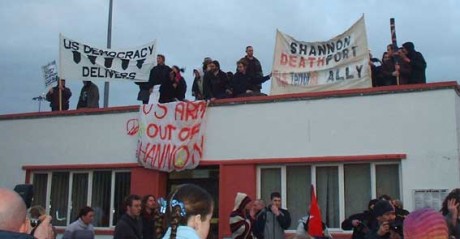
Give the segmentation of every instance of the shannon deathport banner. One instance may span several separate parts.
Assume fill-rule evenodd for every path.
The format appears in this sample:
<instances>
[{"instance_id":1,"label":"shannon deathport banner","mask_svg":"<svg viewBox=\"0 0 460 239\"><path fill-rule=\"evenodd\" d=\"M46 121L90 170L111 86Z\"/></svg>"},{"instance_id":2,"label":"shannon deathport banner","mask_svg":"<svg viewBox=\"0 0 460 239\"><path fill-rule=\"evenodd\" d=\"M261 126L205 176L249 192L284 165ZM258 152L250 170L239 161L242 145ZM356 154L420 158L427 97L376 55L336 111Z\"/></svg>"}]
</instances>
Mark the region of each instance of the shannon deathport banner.
<instances>
[{"instance_id":1,"label":"shannon deathport banner","mask_svg":"<svg viewBox=\"0 0 460 239\"><path fill-rule=\"evenodd\" d=\"M203 156L204 141L205 119L207 108L207 101L195 101L193 102L175 102L164 104L158 104L142 105L140 109L138 124L138 133L139 137L136 155L139 163L145 167L168 172L195 168Z\"/></svg>"},{"instance_id":2,"label":"shannon deathport banner","mask_svg":"<svg viewBox=\"0 0 460 239\"><path fill-rule=\"evenodd\" d=\"M150 71L156 63L156 43L155 41L136 48L121 50L97 48L65 37L60 34L60 77L64 79L85 80L102 80L106 81L117 80L148 81Z\"/></svg>"},{"instance_id":3,"label":"shannon deathport banner","mask_svg":"<svg viewBox=\"0 0 460 239\"><path fill-rule=\"evenodd\" d=\"M369 53L364 19L363 15L352 27L342 34L330 40L321 42L309 42L299 41L277 30L273 69L273 74L271 86L271 94L283 94L307 92L356 88L366 88L372 86L370 69L368 64L369 60Z\"/></svg>"}]
</instances>

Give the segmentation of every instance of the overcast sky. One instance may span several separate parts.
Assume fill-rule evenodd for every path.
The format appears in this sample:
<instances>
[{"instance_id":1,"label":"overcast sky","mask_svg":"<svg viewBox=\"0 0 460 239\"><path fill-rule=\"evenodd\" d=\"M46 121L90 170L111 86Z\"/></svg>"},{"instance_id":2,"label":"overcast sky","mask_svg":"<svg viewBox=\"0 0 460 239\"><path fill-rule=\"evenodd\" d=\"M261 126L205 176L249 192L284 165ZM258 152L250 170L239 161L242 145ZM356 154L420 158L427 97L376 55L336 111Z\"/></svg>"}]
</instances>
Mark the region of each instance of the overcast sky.
<instances>
[{"instance_id":1,"label":"overcast sky","mask_svg":"<svg viewBox=\"0 0 460 239\"><path fill-rule=\"evenodd\" d=\"M265 75L270 72L273 58L276 28L300 41L324 41L342 33L364 14L369 46L374 56L380 58L390 40L389 19L393 16L396 20L397 38L399 45L407 41L413 41L417 50L423 54L427 62L427 82L458 80L460 29L460 0L412 0L408 1L392 0L244 0L114 0L113 15L112 48L124 49L139 46L157 39L157 52L166 55L166 64L187 67L184 76L188 84L187 95L191 100L192 69L198 67L206 56L219 60L224 71L235 71L235 61L245 55L245 46L254 45L255 56L261 61ZM44 87L41 66L53 60L58 61L58 41L60 33L70 38L100 48L105 48L107 44L107 21L109 0L0 0L0 114L38 112L38 102L31 99L47 91ZM113 82L110 86L109 106L136 105L138 87L131 82ZM67 80L67 85L72 92L70 109L75 109L83 82ZM100 105L103 105L103 82L97 82L101 96ZM49 102L42 102L42 111L50 111ZM270 82L263 84L263 92L270 93Z\"/></svg>"}]
</instances>

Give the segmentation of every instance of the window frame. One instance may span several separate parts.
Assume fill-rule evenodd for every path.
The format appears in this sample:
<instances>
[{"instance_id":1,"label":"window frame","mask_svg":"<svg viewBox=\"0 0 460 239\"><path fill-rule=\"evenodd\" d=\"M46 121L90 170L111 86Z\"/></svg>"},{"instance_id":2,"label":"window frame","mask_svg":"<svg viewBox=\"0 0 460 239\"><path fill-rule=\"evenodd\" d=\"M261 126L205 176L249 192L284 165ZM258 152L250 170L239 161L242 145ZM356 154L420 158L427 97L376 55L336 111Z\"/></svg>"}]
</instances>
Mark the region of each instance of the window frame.
<instances>
[{"instance_id":1,"label":"window frame","mask_svg":"<svg viewBox=\"0 0 460 239\"><path fill-rule=\"evenodd\" d=\"M89 206L91 206L92 196L93 180L93 176L95 172L106 171L111 173L111 192L110 199L109 220L109 226L99 227L95 227L95 229L112 229L116 226L113 225L114 217L114 213L118 209L114 208L115 204L115 178L117 173L130 173L130 179L131 181L132 171L129 169L98 169L90 170L84 169L86 170L49 170L51 171L44 170L30 171L30 184L34 184L34 178L35 174L47 174L47 180L46 205L41 205L44 206L47 214L49 214L51 207L50 203L51 199L52 174L56 172L69 172L68 195L67 201L68 205L67 212L66 226L55 226L58 228L64 228L68 225L74 221L70 217L72 208L72 192L73 178L74 174L88 174L88 181L86 203Z\"/></svg>"},{"instance_id":2,"label":"window frame","mask_svg":"<svg viewBox=\"0 0 460 239\"><path fill-rule=\"evenodd\" d=\"M316 173L317 167L338 167L339 207L339 221L342 222L345 218L345 165L356 164L369 164L370 169L371 191L371 198L376 198L377 193L376 190L377 187L376 182L377 175L376 174L376 166L383 165L398 165L399 189L399 199L403 201L402 174L402 163L400 159L399 161L384 162L380 161L361 162L342 162L320 163L295 163L273 164L266 164L268 165L260 164L256 168L257 173L256 182L256 194L257 198L261 198L261 189L262 175L261 171L264 169L281 169L281 196L283 199L287 198L287 187L286 183L287 181L286 172L287 166L310 166L311 174L311 182L315 187L316 192ZM287 206L287 200L282 200L282 207L289 210ZM332 231L341 231L340 224L339 227L329 228ZM295 229L285 230L290 233L295 232ZM292 222L295 223L297 219L293 219Z\"/></svg>"}]
</instances>

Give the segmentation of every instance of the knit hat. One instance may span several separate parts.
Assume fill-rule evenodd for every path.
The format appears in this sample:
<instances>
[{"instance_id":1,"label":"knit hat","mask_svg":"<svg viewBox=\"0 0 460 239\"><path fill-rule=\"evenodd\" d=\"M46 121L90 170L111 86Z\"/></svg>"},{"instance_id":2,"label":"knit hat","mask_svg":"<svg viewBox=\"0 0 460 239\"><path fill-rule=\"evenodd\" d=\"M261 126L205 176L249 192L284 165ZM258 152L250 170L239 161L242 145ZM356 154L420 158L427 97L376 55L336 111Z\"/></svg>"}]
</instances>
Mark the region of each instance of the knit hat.
<instances>
[{"instance_id":1,"label":"knit hat","mask_svg":"<svg viewBox=\"0 0 460 239\"><path fill-rule=\"evenodd\" d=\"M433 209L429 208L425 208L413 212L408 215L404 221L403 230L405 239L447 239L449 235L448 227L443 216L438 212Z\"/></svg>"},{"instance_id":2,"label":"knit hat","mask_svg":"<svg viewBox=\"0 0 460 239\"><path fill-rule=\"evenodd\" d=\"M252 200L244 193L238 192L235 198L235 203L234 210L241 209L241 210Z\"/></svg>"},{"instance_id":3,"label":"knit hat","mask_svg":"<svg viewBox=\"0 0 460 239\"><path fill-rule=\"evenodd\" d=\"M388 212L395 211L394 207L391 205L389 201L385 200L379 200L375 205L373 211L375 217L378 217L383 215Z\"/></svg>"}]
</instances>

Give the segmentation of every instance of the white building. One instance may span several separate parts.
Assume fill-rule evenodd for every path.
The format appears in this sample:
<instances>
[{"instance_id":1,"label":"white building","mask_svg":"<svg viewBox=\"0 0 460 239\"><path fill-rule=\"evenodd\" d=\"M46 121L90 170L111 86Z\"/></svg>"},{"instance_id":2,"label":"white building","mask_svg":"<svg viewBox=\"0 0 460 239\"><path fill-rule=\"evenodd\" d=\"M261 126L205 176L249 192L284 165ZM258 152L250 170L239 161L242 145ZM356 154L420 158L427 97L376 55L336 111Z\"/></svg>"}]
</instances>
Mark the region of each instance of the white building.
<instances>
[{"instance_id":1,"label":"white building","mask_svg":"<svg viewBox=\"0 0 460 239\"><path fill-rule=\"evenodd\" d=\"M119 202L129 193L145 194L152 193L157 196L165 196L173 185L185 182L194 182L207 188L217 200L214 231L221 238L229 236L228 216L233 207L234 195L239 191L248 193L251 197L269 200L268 195L273 191L281 191L284 206L290 211L293 221L290 229L295 229L299 218L306 214L310 196L310 184L315 185L324 221L340 235L340 222L352 214L365 210L370 199L385 194L401 199L406 209L410 211L421 206L439 207L446 193L460 184L459 154L460 100L456 81L421 85L392 87L222 100L214 102L208 110L204 157L198 168L179 173L165 173L141 168L136 161L135 154L137 138L127 134L130 119L137 118L138 106L120 107L88 111L47 112L0 116L0 160L1 164L0 187L12 188L17 184L30 183L34 185L35 203L46 205L55 220L53 225L64 226L73 220L79 207L89 205L97 209L97 234L109 239L117 219Z\"/></svg>"}]
</instances>

